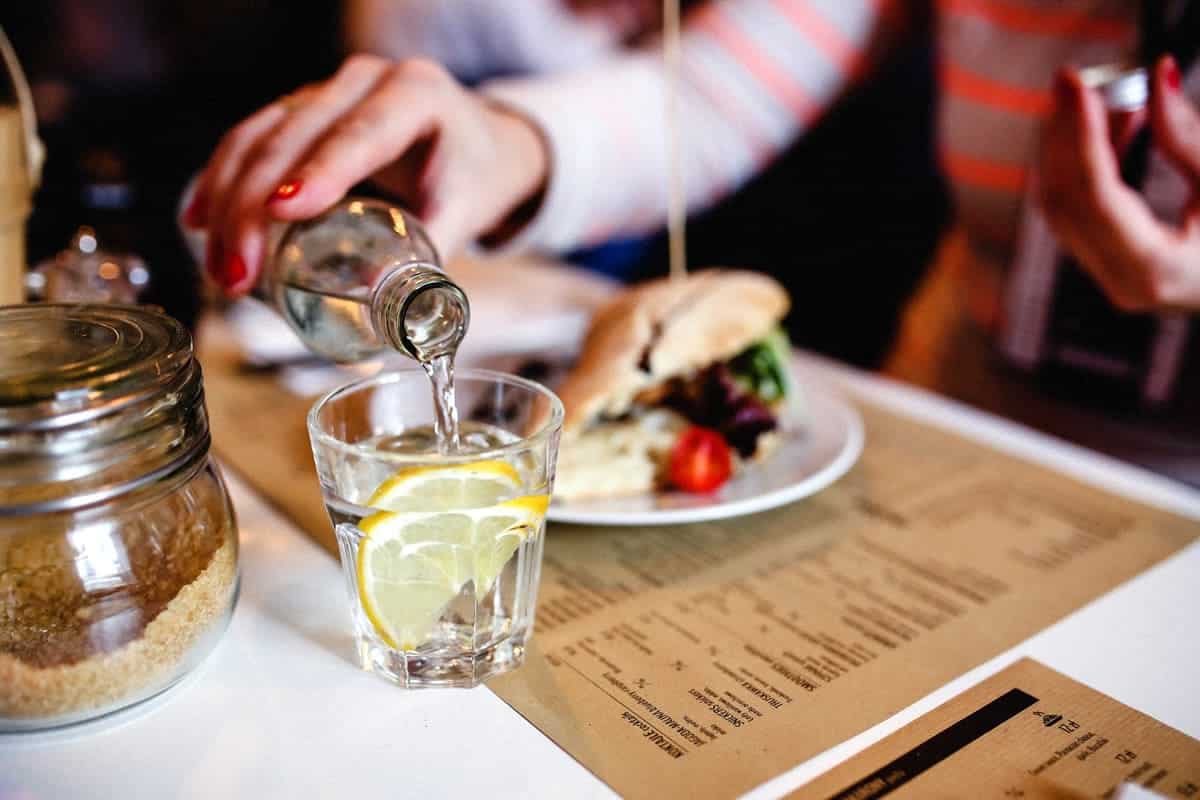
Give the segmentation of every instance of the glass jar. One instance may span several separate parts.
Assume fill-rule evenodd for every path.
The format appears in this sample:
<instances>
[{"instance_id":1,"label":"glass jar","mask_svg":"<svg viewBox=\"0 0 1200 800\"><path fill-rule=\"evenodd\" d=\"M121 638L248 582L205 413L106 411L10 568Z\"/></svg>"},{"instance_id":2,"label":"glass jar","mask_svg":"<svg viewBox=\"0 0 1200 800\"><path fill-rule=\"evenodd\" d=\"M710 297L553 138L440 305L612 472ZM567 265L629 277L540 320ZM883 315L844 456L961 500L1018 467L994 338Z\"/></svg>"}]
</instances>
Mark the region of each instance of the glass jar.
<instances>
[{"instance_id":1,"label":"glass jar","mask_svg":"<svg viewBox=\"0 0 1200 800\"><path fill-rule=\"evenodd\" d=\"M202 660L222 634L232 613L239 585L235 518L221 476L209 456L210 439L199 368L188 332L175 320L151 310L129 306L31 305L0 307L0 731L39 729L92 718L143 700L169 687Z\"/></svg>"}]
</instances>

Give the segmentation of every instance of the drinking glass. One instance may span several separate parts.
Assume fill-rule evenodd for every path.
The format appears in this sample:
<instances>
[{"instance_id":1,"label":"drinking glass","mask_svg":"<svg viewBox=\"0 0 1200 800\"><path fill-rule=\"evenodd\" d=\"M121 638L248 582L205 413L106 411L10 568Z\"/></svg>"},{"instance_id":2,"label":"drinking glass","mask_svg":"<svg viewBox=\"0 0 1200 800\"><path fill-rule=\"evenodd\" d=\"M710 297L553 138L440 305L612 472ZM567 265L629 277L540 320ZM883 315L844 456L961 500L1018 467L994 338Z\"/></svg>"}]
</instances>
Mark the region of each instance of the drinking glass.
<instances>
[{"instance_id":1,"label":"drinking glass","mask_svg":"<svg viewBox=\"0 0 1200 800\"><path fill-rule=\"evenodd\" d=\"M563 412L559 398L539 384L514 376L483 370L461 370L454 382L461 419L461 445L450 453L435 437L435 395L425 371L408 369L379 374L335 390L318 401L308 416L308 428L325 504L336 533L352 614L358 654L362 667L404 687L470 686L520 665L533 627L544 536L544 517L552 487Z\"/></svg>"}]
</instances>

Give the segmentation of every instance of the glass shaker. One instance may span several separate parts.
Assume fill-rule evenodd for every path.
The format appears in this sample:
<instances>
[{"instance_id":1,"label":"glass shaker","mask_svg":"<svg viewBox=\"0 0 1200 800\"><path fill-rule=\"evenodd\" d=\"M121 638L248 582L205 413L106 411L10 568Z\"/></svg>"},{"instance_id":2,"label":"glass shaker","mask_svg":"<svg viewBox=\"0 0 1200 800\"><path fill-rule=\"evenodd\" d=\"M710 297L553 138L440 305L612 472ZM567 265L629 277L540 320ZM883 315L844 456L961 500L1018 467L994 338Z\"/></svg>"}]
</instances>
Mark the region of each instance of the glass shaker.
<instances>
[{"instance_id":1,"label":"glass shaker","mask_svg":"<svg viewBox=\"0 0 1200 800\"><path fill-rule=\"evenodd\" d=\"M33 301L57 302L134 304L138 302L149 283L150 273L144 261L137 254L105 250L94 229L88 226L81 226L76 232L69 246L54 256L39 263L26 276L25 283L29 299Z\"/></svg>"}]
</instances>

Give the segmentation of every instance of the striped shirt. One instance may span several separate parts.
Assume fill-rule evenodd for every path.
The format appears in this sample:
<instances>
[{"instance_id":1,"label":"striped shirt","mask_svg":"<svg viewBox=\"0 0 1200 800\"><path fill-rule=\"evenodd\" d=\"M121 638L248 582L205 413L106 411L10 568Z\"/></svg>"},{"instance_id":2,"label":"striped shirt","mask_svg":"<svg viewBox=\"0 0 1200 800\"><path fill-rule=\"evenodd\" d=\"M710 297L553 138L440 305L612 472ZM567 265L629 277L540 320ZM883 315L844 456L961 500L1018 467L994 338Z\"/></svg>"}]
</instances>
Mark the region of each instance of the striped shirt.
<instances>
[{"instance_id":1,"label":"striped shirt","mask_svg":"<svg viewBox=\"0 0 1200 800\"><path fill-rule=\"evenodd\" d=\"M679 94L680 129L688 208L693 212L712 205L761 170L816 121L847 88L866 74L890 39L901 33L912 6L900 0L716 0L697 9L685 19ZM938 123L940 160L975 257L1002 268L1011 258L1041 122L1050 108L1054 71L1063 64L1087 65L1133 58L1138 42L1136 0L934 0L942 98ZM633 52L578 71L537 78L491 83L488 93L524 111L542 126L553 150L553 173L541 211L512 246L561 251L659 227L666 215L669 162L664 139L665 72L657 51ZM1200 70L1192 70L1186 87L1200 99ZM1181 211L1186 195L1181 183L1175 208L1159 209L1168 217ZM879 120L881 137L887 135L887 120Z\"/></svg>"},{"instance_id":2,"label":"striped shirt","mask_svg":"<svg viewBox=\"0 0 1200 800\"><path fill-rule=\"evenodd\" d=\"M940 258L925 281L933 295L951 299L938 314L907 318L888 368L926 386L1200 486L1200 367L1200 339L1187 333L1197 326L1180 314L1156 318L1147 364L1128 366L1145 401L1174 403L1169 416L1094 414L1072 399L1064 403L998 366L979 335L981 327L993 333L1009 361L1032 367L1044 345L1055 268L1013 268L1015 254L1026 253L1031 231L1046 230L1026 209L1041 124L1052 108L1052 77L1062 64L1081 66L1133 60L1139 47L1138 0L932 0L932 8L900 0L714 0L697 9L685 22L678 103L687 201L691 212L707 207L740 186L804 133L854 82L868 76L891 40L903 34L910 12L932 10L939 63L938 155L953 196L962 246L947 250L961 265L947 272ZM543 127L553 153L553 170L543 207L511 245L558 251L659 227L666 216L669 159L664 139L665 76L660 54L645 50L568 74L490 85L488 92L527 113ZM1157 153L1151 155L1145 196L1161 219L1179 220L1189 194L1187 181ZM1200 69L1193 67L1185 77L1184 91L1200 102ZM1108 361L1102 352L1070 355L1075 364ZM1099 369L1073 382L1087 392ZM1108 330L1113 320L1102 318L1083 324L1089 336L1092 324ZM1053 358L1066 363L1067 348L1056 346ZM888 119L879 119L879 136L888 137Z\"/></svg>"}]
</instances>

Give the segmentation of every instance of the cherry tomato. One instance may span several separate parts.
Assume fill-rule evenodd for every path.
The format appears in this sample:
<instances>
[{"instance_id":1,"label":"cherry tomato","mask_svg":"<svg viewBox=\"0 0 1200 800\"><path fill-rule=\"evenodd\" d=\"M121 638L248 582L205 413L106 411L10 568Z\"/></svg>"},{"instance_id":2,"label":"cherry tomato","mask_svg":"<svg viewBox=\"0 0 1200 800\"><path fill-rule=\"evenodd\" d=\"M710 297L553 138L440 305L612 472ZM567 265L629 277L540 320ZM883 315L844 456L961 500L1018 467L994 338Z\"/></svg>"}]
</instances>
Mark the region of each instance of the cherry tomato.
<instances>
[{"instance_id":1,"label":"cherry tomato","mask_svg":"<svg viewBox=\"0 0 1200 800\"><path fill-rule=\"evenodd\" d=\"M669 480L678 488L688 492L705 493L714 491L726 482L732 474L732 457L728 443L718 431L694 425L683 432L672 450L669 466Z\"/></svg>"}]
</instances>

